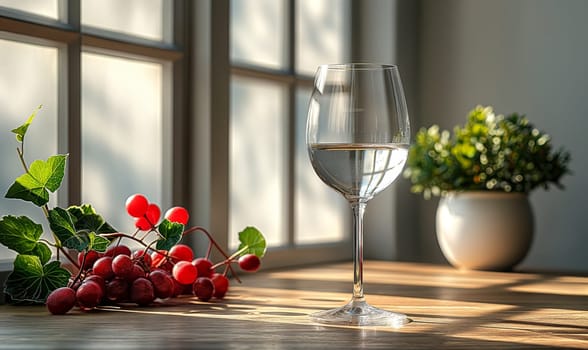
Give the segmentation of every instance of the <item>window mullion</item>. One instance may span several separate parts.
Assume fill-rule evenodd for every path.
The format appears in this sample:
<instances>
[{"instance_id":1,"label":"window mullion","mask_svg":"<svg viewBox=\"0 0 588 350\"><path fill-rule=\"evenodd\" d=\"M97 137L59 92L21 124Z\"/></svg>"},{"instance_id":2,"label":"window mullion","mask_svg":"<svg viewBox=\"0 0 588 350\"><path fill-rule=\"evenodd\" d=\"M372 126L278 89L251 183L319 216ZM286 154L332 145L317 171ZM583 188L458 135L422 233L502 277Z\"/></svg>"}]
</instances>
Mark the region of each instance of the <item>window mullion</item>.
<instances>
[{"instance_id":1,"label":"window mullion","mask_svg":"<svg viewBox=\"0 0 588 350\"><path fill-rule=\"evenodd\" d=\"M189 29L190 23L191 1L177 0L174 2L173 17L173 42L174 46L183 48L182 59L173 62L172 81L166 97L172 104L173 121L171 142L173 158L171 179L172 183L172 193L171 200L174 205L188 206L190 187L189 181L188 165L190 161L189 142L190 118L188 97L190 93L189 85L190 57L192 37Z\"/></svg>"},{"instance_id":2,"label":"window mullion","mask_svg":"<svg viewBox=\"0 0 588 350\"><path fill-rule=\"evenodd\" d=\"M296 74L296 16L296 2L293 0L289 0L288 4L287 27L288 25L287 31L288 49L287 56L288 54L287 64L289 69L290 75L295 76Z\"/></svg>"},{"instance_id":3,"label":"window mullion","mask_svg":"<svg viewBox=\"0 0 588 350\"><path fill-rule=\"evenodd\" d=\"M67 19L68 25L76 32L76 39L69 42L64 53L66 63L61 65L61 69L66 69L59 72L60 97L59 106L60 121L65 121L66 125L59 130L66 130L66 135L59 135L58 139L66 138L69 165L67 176L67 203L59 203L69 205L75 203L81 203L81 47L80 24L80 0L71 0L67 2ZM64 201L61 197L59 200Z\"/></svg>"},{"instance_id":4,"label":"window mullion","mask_svg":"<svg viewBox=\"0 0 588 350\"><path fill-rule=\"evenodd\" d=\"M288 162L287 166L288 182L288 187L286 193L287 197L284 199L287 203L287 223L288 231L287 244L292 247L295 245L296 225L295 213L296 193L296 105L296 84L294 80L296 70L295 25L296 5L294 0L289 0L288 5L287 26L288 46L288 59L287 63L292 80L288 87L288 104L287 108L288 128L288 135L287 156Z\"/></svg>"},{"instance_id":5,"label":"window mullion","mask_svg":"<svg viewBox=\"0 0 588 350\"><path fill-rule=\"evenodd\" d=\"M230 99L229 95L230 87L229 36L229 17L230 11L229 0L218 0L211 3L211 17L210 74L210 119L211 141L210 145L211 161L211 186L210 190L211 232L221 233L216 238L218 244L224 249L228 249L229 217L230 213L229 198L230 181L229 177L230 149L229 138L230 120L229 113Z\"/></svg>"},{"instance_id":6,"label":"window mullion","mask_svg":"<svg viewBox=\"0 0 588 350\"><path fill-rule=\"evenodd\" d=\"M288 122L287 145L287 151L288 153L286 158L288 163L286 165L287 182L286 199L285 197L287 212L287 226L288 230L287 245L291 247L295 246L295 234L296 230L295 221L296 183L296 99L296 84L291 82L288 86L287 113Z\"/></svg>"}]
</instances>

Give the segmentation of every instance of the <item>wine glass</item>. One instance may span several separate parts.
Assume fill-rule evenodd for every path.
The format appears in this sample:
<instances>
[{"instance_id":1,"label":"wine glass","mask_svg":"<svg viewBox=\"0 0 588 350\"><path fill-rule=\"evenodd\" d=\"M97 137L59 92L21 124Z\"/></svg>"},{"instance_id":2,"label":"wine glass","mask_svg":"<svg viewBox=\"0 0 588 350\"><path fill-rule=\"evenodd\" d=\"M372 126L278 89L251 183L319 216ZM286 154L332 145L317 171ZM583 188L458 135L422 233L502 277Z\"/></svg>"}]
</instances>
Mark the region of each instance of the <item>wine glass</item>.
<instances>
[{"instance_id":1,"label":"wine glass","mask_svg":"<svg viewBox=\"0 0 588 350\"><path fill-rule=\"evenodd\" d=\"M311 314L311 320L320 323L347 325L399 327L411 321L406 315L377 308L366 303L363 288L363 218L367 202L385 189L400 175L406 160L410 138L409 118L402 85L397 66L365 63L319 65L315 75L314 87L310 100L307 120L306 141L310 159L314 170L321 180L344 196L351 205L354 223L353 238L353 253L354 263L352 299L342 307Z\"/></svg>"}]
</instances>

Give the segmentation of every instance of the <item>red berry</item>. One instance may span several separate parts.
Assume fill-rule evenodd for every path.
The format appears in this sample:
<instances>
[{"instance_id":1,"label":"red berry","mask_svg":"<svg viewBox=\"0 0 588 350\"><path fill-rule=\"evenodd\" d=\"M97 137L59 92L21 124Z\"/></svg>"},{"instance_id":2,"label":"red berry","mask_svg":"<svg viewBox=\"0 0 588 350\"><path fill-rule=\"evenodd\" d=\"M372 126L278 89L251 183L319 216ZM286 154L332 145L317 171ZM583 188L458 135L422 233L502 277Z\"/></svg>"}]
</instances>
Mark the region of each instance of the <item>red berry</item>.
<instances>
[{"instance_id":1,"label":"red berry","mask_svg":"<svg viewBox=\"0 0 588 350\"><path fill-rule=\"evenodd\" d=\"M92 281L98 284L101 288L103 294L105 293L106 289L106 283L103 277L100 276L95 274L93 274L88 276L81 282L83 283L87 282Z\"/></svg>"},{"instance_id":2,"label":"red berry","mask_svg":"<svg viewBox=\"0 0 588 350\"><path fill-rule=\"evenodd\" d=\"M174 246L169 250L169 254L174 261L187 261L191 262L192 261L194 256L192 248L190 246L183 244L178 244Z\"/></svg>"},{"instance_id":3,"label":"red berry","mask_svg":"<svg viewBox=\"0 0 588 350\"><path fill-rule=\"evenodd\" d=\"M161 214L160 209L156 204L150 203L144 215L136 219L135 224L136 227L141 230L146 231L150 230L156 226L159 220Z\"/></svg>"},{"instance_id":4,"label":"red berry","mask_svg":"<svg viewBox=\"0 0 588 350\"><path fill-rule=\"evenodd\" d=\"M187 294L183 291L185 291L186 287L193 287L190 285L183 285L178 282L175 278L172 278L174 286L173 290L172 297L176 297L180 295ZM190 293L192 292L190 289Z\"/></svg>"},{"instance_id":5,"label":"red berry","mask_svg":"<svg viewBox=\"0 0 588 350\"><path fill-rule=\"evenodd\" d=\"M105 280L109 280L114 277L114 273L112 269L112 257L108 256L105 256L98 259L94 264L92 270L93 274L101 276Z\"/></svg>"},{"instance_id":6,"label":"red berry","mask_svg":"<svg viewBox=\"0 0 588 350\"><path fill-rule=\"evenodd\" d=\"M135 222L135 226L139 229L143 231L149 231L152 227L145 217L139 217L141 218L137 218Z\"/></svg>"},{"instance_id":7,"label":"red berry","mask_svg":"<svg viewBox=\"0 0 588 350\"><path fill-rule=\"evenodd\" d=\"M48 309L51 314L58 315L65 314L75 306L76 300L76 292L72 289L68 287L62 287L56 289L50 293L46 301L46 305Z\"/></svg>"},{"instance_id":8,"label":"red berry","mask_svg":"<svg viewBox=\"0 0 588 350\"><path fill-rule=\"evenodd\" d=\"M174 266L176 266L172 262L172 261L168 259L164 261L158 268L163 270L171 274Z\"/></svg>"},{"instance_id":9,"label":"red berry","mask_svg":"<svg viewBox=\"0 0 588 350\"><path fill-rule=\"evenodd\" d=\"M78 265L84 270L85 270L91 267L94 263L100 256L100 254L96 251L94 250L90 250L86 252L82 252L78 254ZM82 267L82 261L84 265ZM84 255L85 257L85 262L84 259Z\"/></svg>"},{"instance_id":10,"label":"red berry","mask_svg":"<svg viewBox=\"0 0 588 350\"><path fill-rule=\"evenodd\" d=\"M132 258L144 265L146 267L150 267L152 263L152 259L150 255L144 250L137 250L132 253Z\"/></svg>"},{"instance_id":11,"label":"red berry","mask_svg":"<svg viewBox=\"0 0 588 350\"><path fill-rule=\"evenodd\" d=\"M102 300L103 294L102 288L96 282L92 281L86 281L80 285L76 292L76 298L79 305L81 309L86 310L91 309L99 305L100 301Z\"/></svg>"},{"instance_id":12,"label":"red berry","mask_svg":"<svg viewBox=\"0 0 588 350\"><path fill-rule=\"evenodd\" d=\"M133 217L142 217L146 213L149 203L147 199L144 195L139 194L135 194L127 198L126 203L126 209L129 215Z\"/></svg>"},{"instance_id":13,"label":"red berry","mask_svg":"<svg viewBox=\"0 0 588 350\"><path fill-rule=\"evenodd\" d=\"M184 261L180 261L174 265L172 272L173 277L181 284L188 285L192 284L196 280L198 272L195 266L190 263L192 262Z\"/></svg>"},{"instance_id":14,"label":"red berry","mask_svg":"<svg viewBox=\"0 0 588 350\"><path fill-rule=\"evenodd\" d=\"M200 277L195 280L193 287L193 292L200 300L205 301L210 300L213 295L214 291L214 285L210 278L206 277Z\"/></svg>"},{"instance_id":15,"label":"red berry","mask_svg":"<svg viewBox=\"0 0 588 350\"><path fill-rule=\"evenodd\" d=\"M133 272L134 264L130 257L131 256L123 255L122 254L115 257L112 261L112 270L115 276L122 278L126 278L130 277Z\"/></svg>"},{"instance_id":16,"label":"red berry","mask_svg":"<svg viewBox=\"0 0 588 350\"><path fill-rule=\"evenodd\" d=\"M113 245L109 246L107 250L105 251L104 256L110 256L114 258L115 257L122 254L122 255L131 256L131 251L129 247L125 245L121 244L116 244L118 245Z\"/></svg>"},{"instance_id":17,"label":"red berry","mask_svg":"<svg viewBox=\"0 0 588 350\"><path fill-rule=\"evenodd\" d=\"M155 297L163 299L168 298L172 296L175 288L173 278L167 273L162 270L155 270L149 273L148 279L153 283L154 289Z\"/></svg>"},{"instance_id":18,"label":"red berry","mask_svg":"<svg viewBox=\"0 0 588 350\"><path fill-rule=\"evenodd\" d=\"M155 251L151 253L151 258L152 260L151 267L155 268L159 267L163 263L166 258L167 251L165 250L158 250L160 251Z\"/></svg>"},{"instance_id":19,"label":"red berry","mask_svg":"<svg viewBox=\"0 0 588 350\"><path fill-rule=\"evenodd\" d=\"M135 280L132 284L130 292L130 300L140 305L147 305L151 303L155 298L154 290L152 282L145 278L142 277Z\"/></svg>"},{"instance_id":20,"label":"red berry","mask_svg":"<svg viewBox=\"0 0 588 350\"><path fill-rule=\"evenodd\" d=\"M119 278L115 278L106 285L106 296L109 300L113 301L118 302L124 301L128 299L129 289L129 283L127 280Z\"/></svg>"},{"instance_id":21,"label":"red berry","mask_svg":"<svg viewBox=\"0 0 588 350\"><path fill-rule=\"evenodd\" d=\"M145 269L136 263L134 265L133 263L133 268L131 272L127 277L126 279L130 282L131 282L140 277L145 277L146 275Z\"/></svg>"},{"instance_id":22,"label":"red berry","mask_svg":"<svg viewBox=\"0 0 588 350\"><path fill-rule=\"evenodd\" d=\"M261 262L259 257L253 254L245 254L239 258L238 263L241 269L245 271L252 272L253 272L259 269Z\"/></svg>"},{"instance_id":23,"label":"red berry","mask_svg":"<svg viewBox=\"0 0 588 350\"><path fill-rule=\"evenodd\" d=\"M187 210L185 208L181 207L173 207L169 209L165 213L164 217L170 221L186 225L189 219L189 214Z\"/></svg>"},{"instance_id":24,"label":"red berry","mask_svg":"<svg viewBox=\"0 0 588 350\"><path fill-rule=\"evenodd\" d=\"M151 203L148 207L146 212L145 215L151 225L155 226L158 222L160 218L161 214L161 212L159 206L155 204Z\"/></svg>"},{"instance_id":25,"label":"red berry","mask_svg":"<svg viewBox=\"0 0 588 350\"><path fill-rule=\"evenodd\" d=\"M193 260L192 263L197 269L198 271L198 276L205 277L211 277L214 271L212 269L213 263L208 259L201 257Z\"/></svg>"},{"instance_id":26,"label":"red berry","mask_svg":"<svg viewBox=\"0 0 588 350\"><path fill-rule=\"evenodd\" d=\"M217 273L216 273L212 275L211 279L213 283L214 287L214 294L213 294L215 298L220 299L224 298L229 286L229 281L227 277L221 274Z\"/></svg>"}]
</instances>

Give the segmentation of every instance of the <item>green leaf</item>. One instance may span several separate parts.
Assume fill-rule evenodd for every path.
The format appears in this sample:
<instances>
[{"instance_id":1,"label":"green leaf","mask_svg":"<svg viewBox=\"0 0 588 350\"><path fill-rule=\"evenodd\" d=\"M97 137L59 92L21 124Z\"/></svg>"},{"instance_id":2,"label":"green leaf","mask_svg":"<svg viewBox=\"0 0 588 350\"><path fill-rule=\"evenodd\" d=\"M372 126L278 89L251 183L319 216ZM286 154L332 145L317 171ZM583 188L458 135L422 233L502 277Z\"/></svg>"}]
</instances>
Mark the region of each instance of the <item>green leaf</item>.
<instances>
[{"instance_id":1,"label":"green leaf","mask_svg":"<svg viewBox=\"0 0 588 350\"><path fill-rule=\"evenodd\" d=\"M81 251L88 248L94 238L89 235L92 232L86 231L77 232L71 216L68 211L62 208L57 207L49 211L49 222L52 230L61 242L64 247Z\"/></svg>"},{"instance_id":2,"label":"green leaf","mask_svg":"<svg viewBox=\"0 0 588 350\"><path fill-rule=\"evenodd\" d=\"M23 301L44 303L50 292L60 287L66 286L71 275L68 271L60 267L59 261L53 261L45 265L42 264L39 257L30 255L18 255L14 262L14 269L7 279L5 287L5 292L10 295L14 301Z\"/></svg>"},{"instance_id":3,"label":"green leaf","mask_svg":"<svg viewBox=\"0 0 588 350\"><path fill-rule=\"evenodd\" d=\"M52 192L54 192L60 187L64 174L67 155L61 154L48 157L47 161L37 160L32 163L29 170L30 175L43 184L45 188Z\"/></svg>"},{"instance_id":4,"label":"green leaf","mask_svg":"<svg viewBox=\"0 0 588 350\"><path fill-rule=\"evenodd\" d=\"M74 224L76 231L85 230L96 232L97 234L106 233L114 233L118 231L106 222L100 215L96 213L95 209L89 204L85 204L80 206L72 206L68 207L67 211L71 214Z\"/></svg>"},{"instance_id":5,"label":"green leaf","mask_svg":"<svg viewBox=\"0 0 588 350\"><path fill-rule=\"evenodd\" d=\"M71 207L66 210L62 208L57 207L49 211L49 217L50 227L61 242L63 246L79 251L92 249L101 252L106 250L111 241L97 234L101 232L107 233L116 232L109 225L105 223L101 216L95 213L91 207L87 206L85 208L79 207Z\"/></svg>"},{"instance_id":6,"label":"green leaf","mask_svg":"<svg viewBox=\"0 0 588 350\"><path fill-rule=\"evenodd\" d=\"M67 208L68 212L73 215L76 219L76 220L80 218L85 214L95 214L96 212L94 208L89 204L84 204L80 206L71 206Z\"/></svg>"},{"instance_id":7,"label":"green leaf","mask_svg":"<svg viewBox=\"0 0 588 350\"><path fill-rule=\"evenodd\" d=\"M266 242L265 238L261 232L257 228L249 226L239 233L239 240L241 243L238 250L245 249L242 254L254 254L261 258L265 255L266 249Z\"/></svg>"},{"instance_id":8,"label":"green leaf","mask_svg":"<svg viewBox=\"0 0 588 350\"><path fill-rule=\"evenodd\" d=\"M78 236L82 236L84 240L88 242L86 249L92 249L102 253L107 249L111 242L112 241L99 235L101 234L119 232L111 226L98 214L92 206L88 204L85 204L81 206L71 206L67 209L74 224L74 228Z\"/></svg>"},{"instance_id":9,"label":"green leaf","mask_svg":"<svg viewBox=\"0 0 588 350\"><path fill-rule=\"evenodd\" d=\"M32 113L28 118L26 122L20 126L12 130L11 131L16 134L16 137L17 141L22 143L29 126L32 122L38 112L41 108L43 106L39 105Z\"/></svg>"},{"instance_id":10,"label":"green leaf","mask_svg":"<svg viewBox=\"0 0 588 350\"><path fill-rule=\"evenodd\" d=\"M40 207L46 204L49 200L49 194L45 188L33 179L27 174L25 174L16 179L16 180L8 190L5 196L7 198L21 199L27 201L29 201Z\"/></svg>"},{"instance_id":11,"label":"green leaf","mask_svg":"<svg viewBox=\"0 0 588 350\"><path fill-rule=\"evenodd\" d=\"M19 199L32 202L40 207L46 204L49 199L49 195L48 191L54 192L60 187L64 174L67 155L56 155L48 158L47 161L39 160L34 161L31 165L28 172L18 177L13 184L8 190L5 197Z\"/></svg>"},{"instance_id":12,"label":"green leaf","mask_svg":"<svg viewBox=\"0 0 588 350\"><path fill-rule=\"evenodd\" d=\"M20 254L36 255L44 265L51 257L51 251L47 245L39 240L43 232L42 225L37 224L27 217L23 216L16 217L14 216L5 216L0 221L0 243L8 248L13 250Z\"/></svg>"},{"instance_id":13,"label":"green leaf","mask_svg":"<svg viewBox=\"0 0 588 350\"><path fill-rule=\"evenodd\" d=\"M164 219L158 226L158 230L161 237L157 240L156 249L161 250L168 250L180 241L184 229L184 225Z\"/></svg>"},{"instance_id":14,"label":"green leaf","mask_svg":"<svg viewBox=\"0 0 588 350\"><path fill-rule=\"evenodd\" d=\"M49 211L49 221L51 229L55 234L61 242L63 246L73 249L76 249L85 242L81 242L77 237L76 232L72 218L68 212L61 208L57 207ZM85 247L79 249L80 250L84 249Z\"/></svg>"},{"instance_id":15,"label":"green leaf","mask_svg":"<svg viewBox=\"0 0 588 350\"><path fill-rule=\"evenodd\" d=\"M90 250L94 250L100 252L105 252L110 244L111 240L95 234L96 233L91 232L89 234L88 232L88 237L89 243L87 249Z\"/></svg>"}]
</instances>

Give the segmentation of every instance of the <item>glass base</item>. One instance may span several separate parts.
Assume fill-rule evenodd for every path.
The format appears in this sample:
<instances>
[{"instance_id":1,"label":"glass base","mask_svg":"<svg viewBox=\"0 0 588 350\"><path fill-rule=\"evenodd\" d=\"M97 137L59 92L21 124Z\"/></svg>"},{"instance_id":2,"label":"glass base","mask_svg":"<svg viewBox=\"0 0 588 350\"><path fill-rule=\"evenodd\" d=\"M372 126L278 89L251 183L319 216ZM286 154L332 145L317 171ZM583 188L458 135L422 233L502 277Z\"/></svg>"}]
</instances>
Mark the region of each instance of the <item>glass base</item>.
<instances>
[{"instance_id":1,"label":"glass base","mask_svg":"<svg viewBox=\"0 0 588 350\"><path fill-rule=\"evenodd\" d=\"M311 314L310 317L314 322L327 324L340 325L371 326L386 326L396 328L400 327L412 321L406 315L399 313L383 310L368 304L363 298L359 300L352 300L344 306Z\"/></svg>"}]
</instances>

